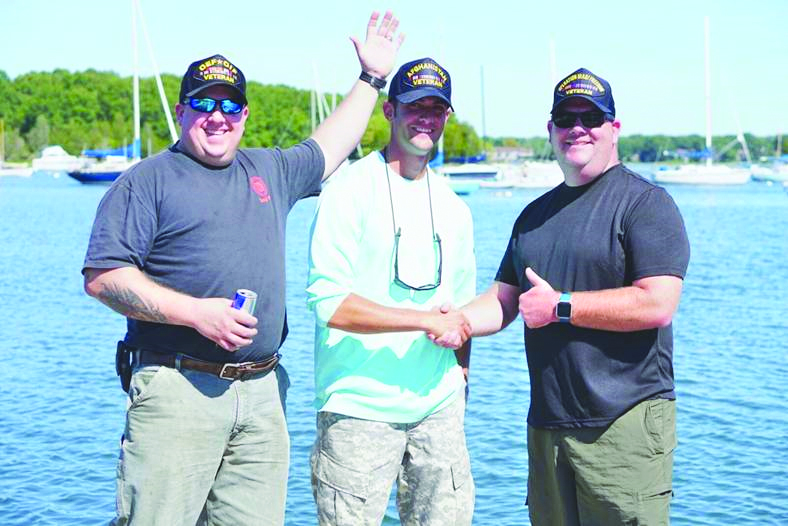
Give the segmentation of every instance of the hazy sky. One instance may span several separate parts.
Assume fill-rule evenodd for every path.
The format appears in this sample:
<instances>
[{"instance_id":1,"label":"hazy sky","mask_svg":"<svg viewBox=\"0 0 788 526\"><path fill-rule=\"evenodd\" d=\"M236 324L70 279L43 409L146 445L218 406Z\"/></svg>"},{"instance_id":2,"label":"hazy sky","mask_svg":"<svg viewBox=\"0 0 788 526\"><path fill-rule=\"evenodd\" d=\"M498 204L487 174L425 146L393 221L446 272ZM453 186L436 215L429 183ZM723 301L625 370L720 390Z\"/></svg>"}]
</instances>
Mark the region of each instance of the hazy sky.
<instances>
[{"instance_id":1,"label":"hazy sky","mask_svg":"<svg viewBox=\"0 0 788 526\"><path fill-rule=\"evenodd\" d=\"M623 134L656 133L679 135L705 132L703 15L710 16L713 134L736 134L738 118L744 131L768 136L785 130L788 123L784 92L788 87L788 0L673 0L519 1L401 0L386 4L357 0L260 0L208 1L140 0L156 63L161 71L181 75L190 62L220 52L242 68L248 80L345 93L360 72L349 35L363 36L370 11L393 8L407 37L397 63L431 55L452 74L453 100L458 117L491 136L544 136L554 81L579 67L586 67L611 82ZM0 68L13 78L29 71L98 69L131 75L131 0L0 0ZM141 76L152 76L153 67L141 35L140 42Z\"/></svg>"}]
</instances>

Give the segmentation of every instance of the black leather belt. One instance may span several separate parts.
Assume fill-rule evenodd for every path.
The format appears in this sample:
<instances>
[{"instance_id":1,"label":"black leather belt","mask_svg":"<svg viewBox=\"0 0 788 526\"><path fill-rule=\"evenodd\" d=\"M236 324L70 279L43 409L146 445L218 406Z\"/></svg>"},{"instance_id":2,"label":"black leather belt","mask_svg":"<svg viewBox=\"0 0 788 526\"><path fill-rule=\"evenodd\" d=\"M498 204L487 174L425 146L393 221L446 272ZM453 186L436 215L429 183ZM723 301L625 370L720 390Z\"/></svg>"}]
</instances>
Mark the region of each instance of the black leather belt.
<instances>
[{"instance_id":1,"label":"black leather belt","mask_svg":"<svg viewBox=\"0 0 788 526\"><path fill-rule=\"evenodd\" d=\"M187 369L215 375L222 379L231 380L245 379L250 376L271 371L277 366L281 355L277 353L264 361L256 362L228 363L218 363L199 360L180 354L168 354L145 350L135 351L135 362L144 365L161 365L178 369Z\"/></svg>"}]
</instances>

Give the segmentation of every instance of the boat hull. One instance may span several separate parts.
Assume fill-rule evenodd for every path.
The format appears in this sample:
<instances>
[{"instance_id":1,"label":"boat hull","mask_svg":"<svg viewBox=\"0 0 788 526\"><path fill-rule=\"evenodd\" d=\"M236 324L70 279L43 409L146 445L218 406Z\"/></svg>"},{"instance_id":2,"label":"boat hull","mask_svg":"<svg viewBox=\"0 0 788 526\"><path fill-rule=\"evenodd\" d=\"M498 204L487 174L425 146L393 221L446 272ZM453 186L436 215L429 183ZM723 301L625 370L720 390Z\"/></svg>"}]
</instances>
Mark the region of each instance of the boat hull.
<instances>
[{"instance_id":1,"label":"boat hull","mask_svg":"<svg viewBox=\"0 0 788 526\"><path fill-rule=\"evenodd\" d=\"M72 172L68 172L68 175L81 183L88 184L109 184L115 181L123 172L121 171L95 172L90 172L74 171Z\"/></svg>"},{"instance_id":2,"label":"boat hull","mask_svg":"<svg viewBox=\"0 0 788 526\"><path fill-rule=\"evenodd\" d=\"M750 174L748 170L731 168L723 166L692 166L682 167L675 169L660 170L654 173L654 182L661 184L715 185L739 185L747 183L750 179Z\"/></svg>"}]
</instances>

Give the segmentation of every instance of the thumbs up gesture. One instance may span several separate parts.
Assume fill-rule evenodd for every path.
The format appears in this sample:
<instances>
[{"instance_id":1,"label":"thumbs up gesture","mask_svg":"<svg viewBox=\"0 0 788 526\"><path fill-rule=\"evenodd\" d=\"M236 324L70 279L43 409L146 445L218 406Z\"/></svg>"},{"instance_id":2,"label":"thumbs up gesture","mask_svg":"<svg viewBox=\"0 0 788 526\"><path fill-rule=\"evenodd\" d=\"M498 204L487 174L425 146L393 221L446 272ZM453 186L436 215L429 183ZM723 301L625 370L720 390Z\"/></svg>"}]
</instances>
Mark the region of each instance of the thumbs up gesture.
<instances>
[{"instance_id":1,"label":"thumbs up gesture","mask_svg":"<svg viewBox=\"0 0 788 526\"><path fill-rule=\"evenodd\" d=\"M556 321L555 308L561 293L554 290L549 283L536 274L529 266L525 271L525 275L528 280L532 284L532 288L519 296L519 311L528 328L534 329L542 327Z\"/></svg>"}]
</instances>

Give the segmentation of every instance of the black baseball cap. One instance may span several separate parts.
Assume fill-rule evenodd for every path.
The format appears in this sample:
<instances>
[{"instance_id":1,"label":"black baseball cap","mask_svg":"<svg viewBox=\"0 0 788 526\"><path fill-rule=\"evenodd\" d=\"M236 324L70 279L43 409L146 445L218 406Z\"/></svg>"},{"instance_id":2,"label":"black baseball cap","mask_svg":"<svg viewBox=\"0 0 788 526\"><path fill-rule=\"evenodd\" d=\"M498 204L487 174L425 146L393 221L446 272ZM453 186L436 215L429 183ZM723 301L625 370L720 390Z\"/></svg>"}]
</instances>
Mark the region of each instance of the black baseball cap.
<instances>
[{"instance_id":1,"label":"black baseball cap","mask_svg":"<svg viewBox=\"0 0 788 526\"><path fill-rule=\"evenodd\" d=\"M388 94L389 101L395 100L401 103L411 103L422 98L433 96L445 101L453 109L451 102L451 81L449 73L432 58L427 57L409 62L400 67L392 80Z\"/></svg>"},{"instance_id":2,"label":"black baseball cap","mask_svg":"<svg viewBox=\"0 0 788 526\"><path fill-rule=\"evenodd\" d=\"M558 82L554 89L554 95L551 113L555 112L558 106L565 101L574 98L581 98L590 101L601 111L615 117L615 106L611 87L607 81L584 68L580 68Z\"/></svg>"},{"instance_id":3,"label":"black baseball cap","mask_svg":"<svg viewBox=\"0 0 788 526\"><path fill-rule=\"evenodd\" d=\"M217 54L191 63L181 81L179 101L184 104L186 98L190 97L211 86L220 85L228 86L237 92L243 104L247 104L246 93L246 83L244 75L240 69L222 55Z\"/></svg>"}]
</instances>

